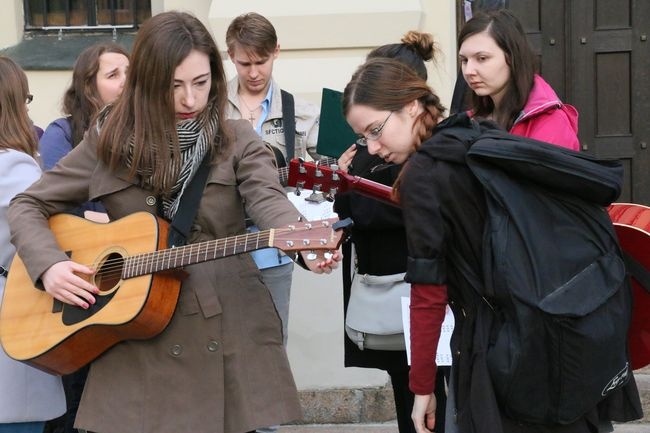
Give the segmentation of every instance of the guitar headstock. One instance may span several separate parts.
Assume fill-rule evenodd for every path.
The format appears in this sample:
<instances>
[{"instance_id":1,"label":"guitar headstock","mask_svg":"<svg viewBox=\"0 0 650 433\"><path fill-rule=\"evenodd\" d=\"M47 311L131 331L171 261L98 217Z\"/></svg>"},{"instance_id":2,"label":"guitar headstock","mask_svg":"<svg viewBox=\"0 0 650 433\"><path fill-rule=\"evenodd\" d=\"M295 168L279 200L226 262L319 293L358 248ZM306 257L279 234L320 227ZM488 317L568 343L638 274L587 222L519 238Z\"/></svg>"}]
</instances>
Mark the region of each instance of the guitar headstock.
<instances>
[{"instance_id":1,"label":"guitar headstock","mask_svg":"<svg viewBox=\"0 0 650 433\"><path fill-rule=\"evenodd\" d=\"M285 252L307 250L337 250L347 235L347 229L352 226L352 220L346 219L341 221L337 218L328 218L330 219L316 220L296 223L287 225L283 227L274 229L273 239L272 242L273 246Z\"/></svg>"},{"instance_id":2,"label":"guitar headstock","mask_svg":"<svg viewBox=\"0 0 650 433\"><path fill-rule=\"evenodd\" d=\"M336 194L350 190L355 190L361 194L374 199L380 200L388 204L397 206L399 204L393 199L392 192L392 188L382 184L356 176L351 175L341 170L334 164L328 167L319 163L306 162L301 159L294 159L289 162L288 186L296 187L296 193L299 194L302 189L311 189L317 192L322 192L328 199L333 199Z\"/></svg>"},{"instance_id":3,"label":"guitar headstock","mask_svg":"<svg viewBox=\"0 0 650 433\"><path fill-rule=\"evenodd\" d=\"M338 193L348 189L348 183L345 176L339 170L337 165L333 164L328 166L317 162L306 162L301 159L294 159L289 162L289 169L287 185L295 187L298 194L304 189L310 189L316 192L321 192L332 197Z\"/></svg>"}]
</instances>

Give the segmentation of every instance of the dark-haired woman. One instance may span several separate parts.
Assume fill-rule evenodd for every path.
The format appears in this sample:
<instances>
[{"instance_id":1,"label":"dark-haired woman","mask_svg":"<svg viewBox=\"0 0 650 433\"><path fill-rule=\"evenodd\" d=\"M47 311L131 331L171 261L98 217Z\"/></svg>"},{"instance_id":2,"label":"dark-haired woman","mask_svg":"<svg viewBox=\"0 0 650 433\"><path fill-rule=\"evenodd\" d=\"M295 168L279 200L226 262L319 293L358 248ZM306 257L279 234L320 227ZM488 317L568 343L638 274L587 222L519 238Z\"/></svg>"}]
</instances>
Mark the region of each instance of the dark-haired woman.
<instances>
[{"instance_id":1,"label":"dark-haired woman","mask_svg":"<svg viewBox=\"0 0 650 433\"><path fill-rule=\"evenodd\" d=\"M470 108L473 116L490 119L513 134L536 139L578 151L581 148L577 135L578 129L578 113L574 107L562 102L548 83L539 75L535 73L536 57L529 44L521 24L511 11L502 9L478 13L463 26L458 37L459 55L462 73L472 91Z\"/></svg>"},{"instance_id":2,"label":"dark-haired woman","mask_svg":"<svg viewBox=\"0 0 650 433\"><path fill-rule=\"evenodd\" d=\"M483 237L486 215L485 191L466 165L466 153L473 140L479 136L481 127L464 112L441 121L440 101L436 94L408 67L392 59L371 59L356 71L343 94L344 115L355 132L362 135L370 153L380 156L386 163L405 164L396 186L402 207L408 247L406 281L411 283L410 325L411 339L411 365L409 385L415 396L412 418L418 433L432 432L437 421L435 416L436 400L433 392L436 380L435 355L447 303L451 305L456 320L452 343L453 363L452 382L456 416L447 419L446 431L466 433L591 433L611 431L610 419L629 420L642 416L634 378L571 424L531 423L509 417L497 400L485 358L490 339L490 312L488 306L473 288L461 263L451 251L456 251L476 275L483 275ZM537 404L532 395L530 405Z\"/></svg>"},{"instance_id":3,"label":"dark-haired woman","mask_svg":"<svg viewBox=\"0 0 650 433\"><path fill-rule=\"evenodd\" d=\"M379 276L405 273L407 263L406 237L401 209L352 192L337 195L335 209L341 218L351 217L355 224L351 231L356 257L353 264L350 243L344 245L343 274L344 298L344 310L347 311L352 283L351 275L355 273L360 276L367 274ZM411 433L416 431L411 418L414 396L408 387L409 368L405 350L382 350L362 349L345 334L344 343L346 367L378 368L386 371L390 378L395 404L399 433ZM428 74L425 62L434 60L437 52L432 34L409 30L403 37L400 42L377 47L368 54L367 58L392 58L408 66L426 81ZM401 164L385 164L379 156L370 154L362 139L348 149L338 160L340 168L351 173L392 187L402 168ZM448 367L440 367L435 392L438 403L436 417L439 421L435 433L443 433L446 396L445 373L448 377ZM444 112L444 107L440 106L440 111Z\"/></svg>"},{"instance_id":4,"label":"dark-haired woman","mask_svg":"<svg viewBox=\"0 0 650 433\"><path fill-rule=\"evenodd\" d=\"M72 261L58 247L47 225L47 217L93 199L100 200L112 220L140 211L152 213L170 221L176 215L183 192L205 158L210 162L208 176L188 238L189 244L245 233L245 213L251 216L262 229L297 223L300 215L286 197L272 162L273 156L246 121L227 121L223 115L227 96L224 70L219 51L207 28L194 16L179 12L164 12L149 19L138 29L123 95L100 113L98 121L89 128L86 138L26 192L16 197L9 211L14 243L34 280L40 279L45 290L59 301L88 309L99 289L80 276L90 276L94 270ZM301 418L300 405L282 341L281 323L270 296L251 257L243 254L185 267L188 276L182 282L179 299L168 326L153 339L121 341L92 363L74 427L101 433L163 433L167 432L240 433ZM330 272L340 259L337 253L326 259L320 254L304 253L305 264L316 273Z\"/></svg>"}]
</instances>

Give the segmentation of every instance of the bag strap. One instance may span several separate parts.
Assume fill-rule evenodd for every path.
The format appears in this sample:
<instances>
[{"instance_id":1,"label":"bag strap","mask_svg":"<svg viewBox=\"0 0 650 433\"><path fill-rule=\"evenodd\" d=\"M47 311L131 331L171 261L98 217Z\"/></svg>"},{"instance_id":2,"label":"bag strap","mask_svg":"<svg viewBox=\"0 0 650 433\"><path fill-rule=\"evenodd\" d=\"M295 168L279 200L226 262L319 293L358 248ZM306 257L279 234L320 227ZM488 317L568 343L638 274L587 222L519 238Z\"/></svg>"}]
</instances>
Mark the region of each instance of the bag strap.
<instances>
[{"instance_id":1,"label":"bag strap","mask_svg":"<svg viewBox=\"0 0 650 433\"><path fill-rule=\"evenodd\" d=\"M482 280L476 273L458 250L451 248L448 250L449 256L472 287L476 293L486 304L492 311L496 311L494 307L486 297L484 294L485 290Z\"/></svg>"},{"instance_id":2,"label":"bag strap","mask_svg":"<svg viewBox=\"0 0 650 433\"><path fill-rule=\"evenodd\" d=\"M286 160L287 162L294 158L295 150L295 135L296 131L295 120L295 108L293 95L281 89L282 111L282 116L286 150Z\"/></svg>"},{"instance_id":3,"label":"bag strap","mask_svg":"<svg viewBox=\"0 0 650 433\"><path fill-rule=\"evenodd\" d=\"M5 267L0 265L0 277L5 277L5 279L8 275L8 271Z\"/></svg>"},{"instance_id":4,"label":"bag strap","mask_svg":"<svg viewBox=\"0 0 650 433\"><path fill-rule=\"evenodd\" d=\"M191 180L184 192L179 203L178 209L170 225L168 236L168 243L169 247L176 247L185 245L194 219L198 210L199 204L209 172L210 159L210 152L204 158L199 168Z\"/></svg>"},{"instance_id":5,"label":"bag strap","mask_svg":"<svg viewBox=\"0 0 650 433\"><path fill-rule=\"evenodd\" d=\"M628 272L647 292L650 292L650 273L642 264L629 254L623 251L622 254L625 265Z\"/></svg>"}]
</instances>

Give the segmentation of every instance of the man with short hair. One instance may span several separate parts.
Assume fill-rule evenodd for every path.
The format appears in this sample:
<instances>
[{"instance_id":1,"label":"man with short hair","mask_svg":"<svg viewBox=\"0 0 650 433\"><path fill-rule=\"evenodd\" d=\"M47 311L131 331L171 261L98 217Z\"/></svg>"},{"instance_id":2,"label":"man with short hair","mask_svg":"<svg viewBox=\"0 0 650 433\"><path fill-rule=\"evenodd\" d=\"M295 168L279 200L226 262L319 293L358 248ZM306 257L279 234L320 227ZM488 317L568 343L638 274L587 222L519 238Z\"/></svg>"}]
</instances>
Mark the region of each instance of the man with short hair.
<instances>
[{"instance_id":1,"label":"man with short hair","mask_svg":"<svg viewBox=\"0 0 650 433\"><path fill-rule=\"evenodd\" d=\"M228 82L228 104L225 112L228 118L248 120L262 139L274 152L279 166L284 166L287 160L297 157L305 158L308 154L314 159L318 159L316 148L319 120L319 111L317 107L291 95L281 89L272 76L274 62L277 58L280 50L275 29L268 19L256 13L248 13L239 16L232 21L226 32L226 42L229 56L237 71L237 76ZM293 267L293 262L274 247L252 252L252 256L262 273L264 282L268 287L281 320L283 329L283 342L286 347L287 337L290 293ZM273 426L257 432L277 432L277 426ZM256 226L249 229L256 232Z\"/></svg>"}]
</instances>

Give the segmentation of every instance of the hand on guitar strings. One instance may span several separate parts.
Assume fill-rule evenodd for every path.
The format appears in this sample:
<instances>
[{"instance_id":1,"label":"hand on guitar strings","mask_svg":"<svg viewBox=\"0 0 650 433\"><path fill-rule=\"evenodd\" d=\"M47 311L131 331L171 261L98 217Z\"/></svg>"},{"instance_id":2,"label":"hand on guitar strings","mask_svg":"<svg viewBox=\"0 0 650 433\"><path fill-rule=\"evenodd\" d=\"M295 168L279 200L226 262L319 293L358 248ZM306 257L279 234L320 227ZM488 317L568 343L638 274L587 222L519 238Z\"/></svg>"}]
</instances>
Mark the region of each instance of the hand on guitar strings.
<instances>
[{"instance_id":1,"label":"hand on guitar strings","mask_svg":"<svg viewBox=\"0 0 650 433\"><path fill-rule=\"evenodd\" d=\"M99 294L99 289L87 280L96 272L92 268L70 261L63 261L54 264L43 273L41 279L46 292L59 301L86 309L95 302L94 294Z\"/></svg>"},{"instance_id":2,"label":"hand on guitar strings","mask_svg":"<svg viewBox=\"0 0 650 433\"><path fill-rule=\"evenodd\" d=\"M319 250L315 251L301 251L300 253L307 267L313 272L319 274L323 273L328 274L338 267L338 263L342 258L341 254L338 250L334 251Z\"/></svg>"}]
</instances>

